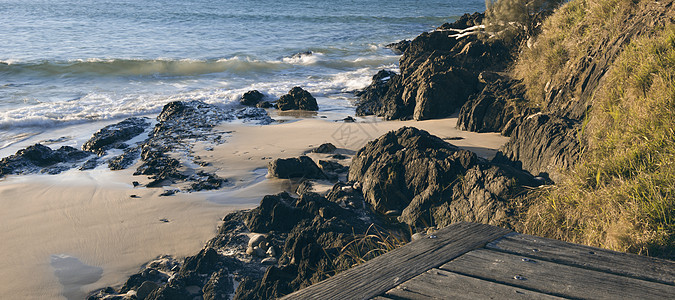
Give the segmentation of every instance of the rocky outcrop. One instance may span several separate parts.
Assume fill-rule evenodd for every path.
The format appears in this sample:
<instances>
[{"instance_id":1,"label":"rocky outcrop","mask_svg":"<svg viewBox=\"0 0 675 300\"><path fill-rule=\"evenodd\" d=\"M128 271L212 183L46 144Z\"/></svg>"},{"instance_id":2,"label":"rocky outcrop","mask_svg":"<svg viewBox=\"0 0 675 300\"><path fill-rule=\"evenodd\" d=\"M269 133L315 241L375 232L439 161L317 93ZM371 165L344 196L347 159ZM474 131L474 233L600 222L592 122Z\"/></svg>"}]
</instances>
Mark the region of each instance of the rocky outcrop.
<instances>
[{"instance_id":1,"label":"rocky outcrop","mask_svg":"<svg viewBox=\"0 0 675 300\"><path fill-rule=\"evenodd\" d=\"M366 201L376 212L383 213L400 211L399 221L411 225L424 225L431 226L430 221L442 226L459 221L471 221L504 226L509 216L509 196L517 193L522 185L537 185L530 175L509 168L497 166L477 157L474 153L460 149L422 130L410 127L405 127L396 131L392 131L369 143L356 154L349 169L348 180L360 183Z\"/></svg>"},{"instance_id":2,"label":"rocky outcrop","mask_svg":"<svg viewBox=\"0 0 675 300\"><path fill-rule=\"evenodd\" d=\"M151 262L139 273L131 276L121 289L105 288L93 293L88 299L110 299L108 297L125 297L129 291L135 291L138 296L143 289L144 299L192 299L196 297L202 299L270 299L277 298L324 279L338 271L348 268L354 263L354 259L341 253L342 248L354 239L354 234L364 233L373 221L367 211L349 206L343 206L315 193L307 193L296 199L286 193L264 196L259 207L253 210L234 212L225 217L217 235L197 255L188 257L182 264L173 264L173 260L163 258L156 260L164 263ZM360 198L360 191L339 188L342 198ZM259 255L247 249L263 246L268 249L265 254ZM234 281L240 282L235 291Z\"/></svg>"},{"instance_id":3,"label":"rocky outcrop","mask_svg":"<svg viewBox=\"0 0 675 300\"><path fill-rule=\"evenodd\" d=\"M41 144L36 144L20 150L15 153L15 154L0 160L0 177L12 174L24 174L41 173L56 174L75 167L87 158L92 155L90 152L83 151L67 146L63 146L56 150L50 148Z\"/></svg>"},{"instance_id":4,"label":"rocky outcrop","mask_svg":"<svg viewBox=\"0 0 675 300\"><path fill-rule=\"evenodd\" d=\"M581 124L576 121L539 113L537 113L524 119L520 125L514 129L510 139L500 150L494 160L496 162L509 164L527 171L533 174L557 181L561 178L561 171L567 170L575 164L579 157L582 146L577 134L581 129Z\"/></svg>"},{"instance_id":5,"label":"rocky outcrop","mask_svg":"<svg viewBox=\"0 0 675 300\"><path fill-rule=\"evenodd\" d=\"M290 90L288 94L282 96L276 103L277 108L283 111L288 110L295 110L318 111L318 105L315 98L307 91L299 87L295 87Z\"/></svg>"},{"instance_id":6,"label":"rocky outcrop","mask_svg":"<svg viewBox=\"0 0 675 300\"><path fill-rule=\"evenodd\" d=\"M400 55L404 53L410 45L411 41L407 40L401 40L401 41L394 43L387 44L385 47L391 49L396 55Z\"/></svg>"},{"instance_id":7,"label":"rocky outcrop","mask_svg":"<svg viewBox=\"0 0 675 300\"><path fill-rule=\"evenodd\" d=\"M270 176L285 179L295 178L316 179L323 179L327 177L324 174L314 161L307 156L304 155L297 158L276 159L268 164L268 172Z\"/></svg>"},{"instance_id":8,"label":"rocky outcrop","mask_svg":"<svg viewBox=\"0 0 675 300\"><path fill-rule=\"evenodd\" d=\"M82 146L82 150L85 151L93 152L100 156L104 155L107 150L112 148L123 149L128 147L128 145L124 143L132 138L137 136L145 131L149 124L147 118L139 117L133 117L112 125L109 125L99 130L86 142Z\"/></svg>"},{"instance_id":9,"label":"rocky outcrop","mask_svg":"<svg viewBox=\"0 0 675 300\"><path fill-rule=\"evenodd\" d=\"M264 95L260 92L256 90L252 90L243 94L243 95L240 100L240 104L247 106L256 106L261 102L264 97Z\"/></svg>"},{"instance_id":10,"label":"rocky outcrop","mask_svg":"<svg viewBox=\"0 0 675 300\"><path fill-rule=\"evenodd\" d=\"M527 110L525 107L524 88L518 81L510 79L504 77L500 77L493 81L489 81L480 93L472 96L469 99L462 107L460 111L457 127L463 130L478 132L502 132L503 135L508 136Z\"/></svg>"},{"instance_id":11,"label":"rocky outcrop","mask_svg":"<svg viewBox=\"0 0 675 300\"><path fill-rule=\"evenodd\" d=\"M217 106L198 101L183 102L177 101L166 104L157 118L158 122L155 126L149 138L140 146L142 163L133 175L146 175L153 179L147 186L155 187L182 182L189 182L189 191L205 189L217 189L225 180L202 169L188 168L186 162L181 162L181 158L187 158L195 165L200 165L199 159L192 156L191 148L195 141L203 142L215 145L222 143L224 139L223 133L214 132L213 128L222 122L240 119L246 122L255 122L261 124L269 124L272 120L263 109L248 107L236 110L226 110ZM170 156L169 152L179 155Z\"/></svg>"},{"instance_id":12,"label":"rocky outcrop","mask_svg":"<svg viewBox=\"0 0 675 300\"><path fill-rule=\"evenodd\" d=\"M390 119L410 119L421 120L446 117L458 110L467 100L469 96L479 91L478 74L483 71L501 71L512 61L516 42L506 42L499 39L480 38L475 34L456 37L453 34L460 30L479 24L483 18L482 14L467 15L451 24L445 24L434 31L422 34L413 40L400 60L401 74L395 75L382 86L368 88L361 95L357 105L357 115L373 114ZM382 85L381 82L374 81L374 85Z\"/></svg>"}]
</instances>

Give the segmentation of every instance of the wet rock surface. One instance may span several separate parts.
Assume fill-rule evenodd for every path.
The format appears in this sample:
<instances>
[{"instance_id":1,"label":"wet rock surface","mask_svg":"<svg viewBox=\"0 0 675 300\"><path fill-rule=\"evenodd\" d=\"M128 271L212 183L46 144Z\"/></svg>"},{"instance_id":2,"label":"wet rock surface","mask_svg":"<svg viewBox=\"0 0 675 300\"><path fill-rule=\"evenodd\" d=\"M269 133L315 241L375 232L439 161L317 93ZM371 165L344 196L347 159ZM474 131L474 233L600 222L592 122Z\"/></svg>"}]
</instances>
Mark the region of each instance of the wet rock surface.
<instances>
[{"instance_id":1,"label":"wet rock surface","mask_svg":"<svg viewBox=\"0 0 675 300\"><path fill-rule=\"evenodd\" d=\"M277 100L276 105L278 109L283 111L288 110L295 110L318 111L318 105L315 98L307 91L299 87L295 87L290 90L288 94L282 96L281 98Z\"/></svg>"},{"instance_id":2,"label":"wet rock surface","mask_svg":"<svg viewBox=\"0 0 675 300\"><path fill-rule=\"evenodd\" d=\"M147 118L139 117L133 117L112 125L107 126L94 133L92 137L82 145L82 150L96 153L97 155L101 156L105 154L107 150L112 148L123 149L129 147L124 142L143 133L150 124Z\"/></svg>"},{"instance_id":3,"label":"wet rock surface","mask_svg":"<svg viewBox=\"0 0 675 300\"><path fill-rule=\"evenodd\" d=\"M385 47L391 49L396 55L400 55L404 53L410 45L411 41L407 40L401 40L401 41L394 43L392 43L385 45Z\"/></svg>"},{"instance_id":4,"label":"wet rock surface","mask_svg":"<svg viewBox=\"0 0 675 300\"><path fill-rule=\"evenodd\" d=\"M158 122L155 126L149 138L140 146L142 163L133 175L148 175L153 180L146 186L155 187L180 183L188 184L182 189L189 191L216 189L223 183L223 179L199 166L199 159L192 154L192 148L196 142L204 142L216 145L222 143L227 134L226 132L217 132L214 128L222 122L239 119L260 124L270 124L272 120L263 109L249 107L232 111L198 101L189 102L173 102L166 104L162 111L157 118Z\"/></svg>"},{"instance_id":5,"label":"wet rock surface","mask_svg":"<svg viewBox=\"0 0 675 300\"><path fill-rule=\"evenodd\" d=\"M518 193L522 185L537 185L530 175L511 168L501 167L479 158L472 152L460 149L422 130L410 127L404 127L370 142L355 155L350 166L348 180L360 183L366 202L376 211L383 214L389 211L402 211L398 221L411 225L421 225L431 220L436 224L444 226L459 221L479 221L484 223L503 226L508 221L509 213L508 209L510 196Z\"/></svg>"},{"instance_id":6,"label":"wet rock surface","mask_svg":"<svg viewBox=\"0 0 675 300\"><path fill-rule=\"evenodd\" d=\"M243 95L240 100L240 104L247 106L256 106L264 99L264 95L262 93L257 90L252 90L243 94Z\"/></svg>"},{"instance_id":7,"label":"wet rock surface","mask_svg":"<svg viewBox=\"0 0 675 300\"><path fill-rule=\"evenodd\" d=\"M0 177L12 174L33 174L38 173L57 174L80 165L93 154L90 152L83 151L67 146L63 146L55 150L41 144L36 144L18 151L13 155L3 158L0 162Z\"/></svg>"}]
</instances>

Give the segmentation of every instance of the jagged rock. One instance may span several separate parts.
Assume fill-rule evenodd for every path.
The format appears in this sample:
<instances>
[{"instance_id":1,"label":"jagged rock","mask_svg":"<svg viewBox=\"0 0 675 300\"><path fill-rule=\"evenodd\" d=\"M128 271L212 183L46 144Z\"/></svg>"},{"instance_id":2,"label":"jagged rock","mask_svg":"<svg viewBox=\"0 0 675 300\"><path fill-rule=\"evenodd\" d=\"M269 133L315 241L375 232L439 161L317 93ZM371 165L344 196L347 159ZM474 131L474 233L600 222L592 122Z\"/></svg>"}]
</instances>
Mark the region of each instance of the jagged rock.
<instances>
[{"instance_id":1,"label":"jagged rock","mask_svg":"<svg viewBox=\"0 0 675 300\"><path fill-rule=\"evenodd\" d=\"M222 269L213 273L209 280L204 286L202 290L204 300L223 300L230 299L230 294L234 294L234 283L231 274L228 273L227 270Z\"/></svg>"},{"instance_id":2,"label":"jagged rock","mask_svg":"<svg viewBox=\"0 0 675 300\"><path fill-rule=\"evenodd\" d=\"M90 152L82 151L69 146L63 146L56 150L50 148L41 144L36 144L20 150L13 155L4 158L0 160L0 177L11 174L20 174L43 173L56 174L69 169L75 167L77 162L84 160L92 155Z\"/></svg>"},{"instance_id":3,"label":"jagged rock","mask_svg":"<svg viewBox=\"0 0 675 300\"><path fill-rule=\"evenodd\" d=\"M125 149L124 153L120 155L116 156L112 158L108 161L108 166L110 170L120 170L125 169L133 164L139 157L140 151L140 147L129 148Z\"/></svg>"},{"instance_id":4,"label":"jagged rock","mask_svg":"<svg viewBox=\"0 0 675 300\"><path fill-rule=\"evenodd\" d=\"M372 77L371 84L362 90L356 93L360 98L356 108L356 115L360 116L367 115L371 115L375 114L381 110L383 101L379 100L389 91L389 82L396 74L395 72L386 70L381 70Z\"/></svg>"},{"instance_id":5,"label":"jagged rock","mask_svg":"<svg viewBox=\"0 0 675 300\"><path fill-rule=\"evenodd\" d=\"M520 118L525 110L524 106L524 88L519 81L498 78L494 81L488 83L480 93L471 97L461 108L457 125L462 130L478 132L502 132L514 118ZM506 131L507 135L511 132Z\"/></svg>"},{"instance_id":6,"label":"jagged rock","mask_svg":"<svg viewBox=\"0 0 675 300\"><path fill-rule=\"evenodd\" d=\"M582 146L576 134L581 130L581 124L576 121L538 113L525 118L513 132L510 139L500 150L494 159L495 162L504 163L520 168L538 176L547 177L554 181L559 181L561 172L570 169L578 159Z\"/></svg>"},{"instance_id":7,"label":"jagged rock","mask_svg":"<svg viewBox=\"0 0 675 300\"><path fill-rule=\"evenodd\" d=\"M301 182L296 190L296 194L300 195L300 196L305 193L312 192L313 190L313 183L309 180L305 180Z\"/></svg>"},{"instance_id":8,"label":"jagged rock","mask_svg":"<svg viewBox=\"0 0 675 300\"><path fill-rule=\"evenodd\" d=\"M311 158L303 155L297 158L277 159L268 164L268 172L270 176L287 179L292 178L321 179L325 178L325 176L321 170Z\"/></svg>"},{"instance_id":9,"label":"jagged rock","mask_svg":"<svg viewBox=\"0 0 675 300\"><path fill-rule=\"evenodd\" d=\"M240 100L240 104L247 106L255 106L264 98L263 94L256 90L252 90L247 92L242 96Z\"/></svg>"},{"instance_id":10,"label":"jagged rock","mask_svg":"<svg viewBox=\"0 0 675 300\"><path fill-rule=\"evenodd\" d=\"M422 130L409 127L404 127L398 130L390 132L371 142L358 151L351 164L348 179L359 182L367 203L375 210L383 214L392 210L398 210L402 212L398 220L411 225L428 224L430 219L437 224L446 224L466 220L480 220L489 224L501 225L506 222L507 213L503 213L508 205L506 200L513 191L519 189L521 184L536 185L529 175L510 169L501 168L479 158L472 152L460 149ZM477 205L468 207L461 213L455 213L458 209L440 209L445 206L454 206L463 201ZM472 192L458 192L467 189Z\"/></svg>"},{"instance_id":11,"label":"jagged rock","mask_svg":"<svg viewBox=\"0 0 675 300\"><path fill-rule=\"evenodd\" d=\"M300 87L295 87L290 90L288 94L284 95L276 102L277 108L283 111L288 110L297 110L318 111L318 106L316 100L309 92L305 90Z\"/></svg>"},{"instance_id":12,"label":"jagged rock","mask_svg":"<svg viewBox=\"0 0 675 300\"><path fill-rule=\"evenodd\" d=\"M86 142L82 146L82 150L96 153L100 156L105 154L108 149L117 148L126 148L123 143L124 142L144 132L149 123L145 117L133 117L112 125L109 125L99 130Z\"/></svg>"},{"instance_id":13,"label":"jagged rock","mask_svg":"<svg viewBox=\"0 0 675 300\"><path fill-rule=\"evenodd\" d=\"M143 300L155 290L159 288L158 284L152 281L146 281L141 284L141 286L137 289L136 294L136 298L139 300Z\"/></svg>"},{"instance_id":14,"label":"jagged rock","mask_svg":"<svg viewBox=\"0 0 675 300\"><path fill-rule=\"evenodd\" d=\"M466 25L475 23L482 19L482 14L464 15L454 24L445 24L435 31L422 34L412 41L400 61L401 74L392 76L383 86L369 87L361 94L357 106L357 115L373 114L390 119L411 119L420 120L445 117L453 113L465 103L469 96L479 91L478 74L483 71L499 71L504 69L513 58L513 50L517 46L517 42L507 43L498 39L480 39L475 35L470 35L457 39L451 36L451 28L464 29Z\"/></svg>"},{"instance_id":15,"label":"jagged rock","mask_svg":"<svg viewBox=\"0 0 675 300\"><path fill-rule=\"evenodd\" d=\"M336 162L332 161L319 160L319 165L320 167L324 172L341 173L348 171L348 167L340 164Z\"/></svg>"},{"instance_id":16,"label":"jagged rock","mask_svg":"<svg viewBox=\"0 0 675 300\"><path fill-rule=\"evenodd\" d=\"M322 144L318 147L312 150L313 153L330 153L334 152L337 148L331 143L325 143L323 144Z\"/></svg>"},{"instance_id":17,"label":"jagged rock","mask_svg":"<svg viewBox=\"0 0 675 300\"><path fill-rule=\"evenodd\" d=\"M393 54L399 55L403 54L405 51L409 46L411 42L412 41L406 40L401 40L401 41L394 43L387 44L385 47L390 49L395 53Z\"/></svg>"}]
</instances>

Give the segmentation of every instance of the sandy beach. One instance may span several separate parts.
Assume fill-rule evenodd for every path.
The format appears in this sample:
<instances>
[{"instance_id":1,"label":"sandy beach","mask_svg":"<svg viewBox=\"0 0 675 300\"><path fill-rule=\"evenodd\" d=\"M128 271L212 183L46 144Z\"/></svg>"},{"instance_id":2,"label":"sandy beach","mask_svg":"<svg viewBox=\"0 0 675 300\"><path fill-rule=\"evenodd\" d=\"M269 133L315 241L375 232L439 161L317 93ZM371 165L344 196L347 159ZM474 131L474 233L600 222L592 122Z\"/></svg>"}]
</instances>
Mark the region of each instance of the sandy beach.
<instances>
[{"instance_id":1,"label":"sandy beach","mask_svg":"<svg viewBox=\"0 0 675 300\"><path fill-rule=\"evenodd\" d=\"M121 171L110 171L104 166L88 171L71 170L58 175L8 176L0 181L0 241L0 263L3 267L0 277L3 283L0 294L18 299L81 299L90 291L102 287L119 285L145 263L161 255L168 254L178 257L194 254L213 236L220 218L232 210L252 208L258 204L262 196L292 189L288 180L266 178L266 166L271 159L298 156L327 141L338 147L337 152L349 157L369 141L389 131L405 126L414 126L446 139L453 144L473 151L484 157L491 157L507 139L495 133L481 134L460 131L455 128L456 118L416 122L412 121L384 121L374 118L358 118L355 123L315 118L293 119L268 125L223 124L216 130L230 132L225 143L218 145L199 143L194 146L195 155L200 156L220 176L228 180L223 189L209 192L182 193L160 197L162 188L133 187L132 181L149 182L144 176L132 176L134 167ZM325 154L309 154L314 159L324 158ZM348 166L349 158L340 162Z\"/></svg>"}]
</instances>

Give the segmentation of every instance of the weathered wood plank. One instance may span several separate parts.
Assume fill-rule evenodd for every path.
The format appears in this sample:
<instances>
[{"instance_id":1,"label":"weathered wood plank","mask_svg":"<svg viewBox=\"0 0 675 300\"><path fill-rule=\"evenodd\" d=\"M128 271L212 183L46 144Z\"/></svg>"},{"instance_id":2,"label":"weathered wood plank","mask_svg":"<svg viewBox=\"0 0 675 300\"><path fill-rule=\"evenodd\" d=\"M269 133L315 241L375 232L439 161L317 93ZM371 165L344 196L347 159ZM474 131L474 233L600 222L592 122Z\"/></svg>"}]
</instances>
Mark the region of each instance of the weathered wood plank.
<instances>
[{"instance_id":1,"label":"weathered wood plank","mask_svg":"<svg viewBox=\"0 0 675 300\"><path fill-rule=\"evenodd\" d=\"M372 300L392 300L394 299L382 296L376 296L376 297L369 299Z\"/></svg>"},{"instance_id":2,"label":"weathered wood plank","mask_svg":"<svg viewBox=\"0 0 675 300\"><path fill-rule=\"evenodd\" d=\"M388 291L385 296L391 295L398 299L409 299L413 300L432 299L464 299L468 300L479 299L561 299L561 298L507 285L491 282L439 269L432 269Z\"/></svg>"},{"instance_id":3,"label":"weathered wood plank","mask_svg":"<svg viewBox=\"0 0 675 300\"><path fill-rule=\"evenodd\" d=\"M512 233L490 243L485 247L492 249L543 260L606 272L673 285L675 285L675 262L631 254L623 253L597 248L517 233Z\"/></svg>"},{"instance_id":4,"label":"weathered wood plank","mask_svg":"<svg viewBox=\"0 0 675 300\"><path fill-rule=\"evenodd\" d=\"M486 249L477 249L461 256L443 265L439 268L446 270L482 279L524 288L558 296L572 298L597 299L672 299L675 295L675 287L669 285L576 267L540 260L532 259L517 255Z\"/></svg>"},{"instance_id":5,"label":"weathered wood plank","mask_svg":"<svg viewBox=\"0 0 675 300\"><path fill-rule=\"evenodd\" d=\"M454 224L438 231L433 239L427 238L415 241L405 246L373 259L364 264L350 269L321 282L286 296L282 299L366 299L380 295L401 283L425 271L438 266L471 250L482 247L487 243L505 235L510 232L509 230L487 225L461 222Z\"/></svg>"}]
</instances>

